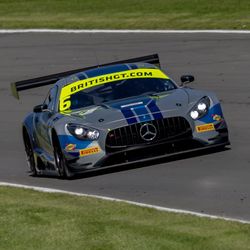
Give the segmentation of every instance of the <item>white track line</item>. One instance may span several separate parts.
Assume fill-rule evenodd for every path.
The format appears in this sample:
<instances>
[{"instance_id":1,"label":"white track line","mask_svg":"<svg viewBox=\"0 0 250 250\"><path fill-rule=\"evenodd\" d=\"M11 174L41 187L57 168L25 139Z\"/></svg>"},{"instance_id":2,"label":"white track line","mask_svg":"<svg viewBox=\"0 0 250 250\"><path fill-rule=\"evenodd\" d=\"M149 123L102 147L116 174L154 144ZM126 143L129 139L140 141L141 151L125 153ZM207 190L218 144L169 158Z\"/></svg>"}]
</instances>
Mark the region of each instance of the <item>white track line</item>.
<instances>
[{"instance_id":1,"label":"white track line","mask_svg":"<svg viewBox=\"0 0 250 250\"><path fill-rule=\"evenodd\" d=\"M212 215L185 210L179 209L175 209L164 207L147 204L143 203L135 202L127 200L119 199L103 196L87 194L79 193L75 192L71 192L63 190L54 189L50 188L46 188L34 186L30 186L26 185L11 183L4 182L0 182L0 186L4 186L11 187L21 188L33 190L41 192L50 193L56 193L65 194L83 197L97 198L98 199L117 202L123 202L129 204L138 206L143 207L155 209L159 211L170 212L174 213L192 215L194 216L207 218L214 219L219 219L227 221L243 223L244 224L250 224L250 221L219 216Z\"/></svg>"},{"instance_id":2,"label":"white track line","mask_svg":"<svg viewBox=\"0 0 250 250\"><path fill-rule=\"evenodd\" d=\"M190 33L193 34L197 33L224 34L250 34L250 30L143 30L139 29L135 30L115 30L109 29L105 30L105 29L74 29L0 29L0 34L23 33L77 33L119 33L117 34L124 33L148 33L169 34L179 34L177 33L184 34Z\"/></svg>"}]
</instances>

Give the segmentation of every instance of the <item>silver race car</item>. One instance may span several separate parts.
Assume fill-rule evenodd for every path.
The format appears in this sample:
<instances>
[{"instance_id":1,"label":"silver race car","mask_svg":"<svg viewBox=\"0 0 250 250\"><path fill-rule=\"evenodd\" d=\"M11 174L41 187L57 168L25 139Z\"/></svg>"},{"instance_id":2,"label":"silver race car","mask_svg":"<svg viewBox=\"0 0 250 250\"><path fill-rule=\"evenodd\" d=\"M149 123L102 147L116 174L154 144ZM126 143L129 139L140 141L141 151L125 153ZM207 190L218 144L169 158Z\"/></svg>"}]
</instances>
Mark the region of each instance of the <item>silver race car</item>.
<instances>
[{"instance_id":1,"label":"silver race car","mask_svg":"<svg viewBox=\"0 0 250 250\"><path fill-rule=\"evenodd\" d=\"M53 85L43 103L34 107L33 111L27 115L23 122L22 129L23 137L28 164L33 175L50 174L56 174L63 178L69 178L78 173L114 166L139 162L179 154L185 152L197 151L209 148L225 147L229 143L227 126L222 111L220 103L214 93L206 91L195 90L184 86L189 82L193 81L194 77L190 75L181 76L181 86L179 86L161 70L158 55L147 56L90 67L23 81L12 83L12 94L18 98L18 92L24 90L52 84Z\"/></svg>"}]
</instances>

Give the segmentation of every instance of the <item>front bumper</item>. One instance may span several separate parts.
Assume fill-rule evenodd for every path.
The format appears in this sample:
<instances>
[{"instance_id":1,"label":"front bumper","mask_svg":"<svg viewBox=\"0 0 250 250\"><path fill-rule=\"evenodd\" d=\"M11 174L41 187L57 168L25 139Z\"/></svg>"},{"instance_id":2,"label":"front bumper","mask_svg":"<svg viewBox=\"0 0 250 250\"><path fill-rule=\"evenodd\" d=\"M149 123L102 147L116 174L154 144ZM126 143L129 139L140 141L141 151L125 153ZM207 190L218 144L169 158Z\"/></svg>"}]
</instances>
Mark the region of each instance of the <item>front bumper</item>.
<instances>
[{"instance_id":1,"label":"front bumper","mask_svg":"<svg viewBox=\"0 0 250 250\"><path fill-rule=\"evenodd\" d=\"M219 104L218 104L212 108L206 116L199 120L194 121L189 116L185 117L171 117L160 120L154 120L146 122L153 125L157 128L157 137L154 141L148 142L143 142L139 135L138 131L145 122L129 125L112 130L106 131L98 141L90 142L90 144L82 145L79 147L89 149L87 148L99 147L100 151L95 154L90 154L85 157L74 156L66 157L68 161L68 165L71 171L77 173L112 167L120 165L124 165L146 161L161 158L201 151L214 148L223 147L230 144L228 136L228 132L227 125L225 121ZM107 138L110 134L111 138Z\"/></svg>"},{"instance_id":2,"label":"front bumper","mask_svg":"<svg viewBox=\"0 0 250 250\"><path fill-rule=\"evenodd\" d=\"M213 140L208 143L204 143L204 141L198 139L194 139L192 136L188 138L181 138L165 141L156 144L148 144L137 146L125 148L125 149L103 155L100 159L94 162L86 161L86 159L80 158L68 162L70 170L74 173L80 173L87 172L95 170L127 165L132 164L164 158L187 154L197 152L197 153L209 150L222 148L230 144L228 137L227 129L223 129Z\"/></svg>"}]
</instances>

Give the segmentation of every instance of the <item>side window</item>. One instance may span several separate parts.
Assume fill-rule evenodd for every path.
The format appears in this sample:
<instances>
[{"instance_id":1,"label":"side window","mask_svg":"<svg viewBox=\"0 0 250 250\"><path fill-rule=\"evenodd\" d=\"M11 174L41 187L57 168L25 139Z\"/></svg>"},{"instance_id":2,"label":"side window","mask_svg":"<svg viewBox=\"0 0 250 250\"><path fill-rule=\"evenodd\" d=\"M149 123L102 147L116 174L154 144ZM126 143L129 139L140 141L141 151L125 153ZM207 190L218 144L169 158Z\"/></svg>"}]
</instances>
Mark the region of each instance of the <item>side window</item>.
<instances>
[{"instance_id":1,"label":"side window","mask_svg":"<svg viewBox=\"0 0 250 250\"><path fill-rule=\"evenodd\" d=\"M44 102L44 104L47 104L48 108L48 109L53 111L55 108L54 109L55 104L54 106L55 103L57 91L57 86L54 86L54 87L50 89L48 94Z\"/></svg>"}]
</instances>

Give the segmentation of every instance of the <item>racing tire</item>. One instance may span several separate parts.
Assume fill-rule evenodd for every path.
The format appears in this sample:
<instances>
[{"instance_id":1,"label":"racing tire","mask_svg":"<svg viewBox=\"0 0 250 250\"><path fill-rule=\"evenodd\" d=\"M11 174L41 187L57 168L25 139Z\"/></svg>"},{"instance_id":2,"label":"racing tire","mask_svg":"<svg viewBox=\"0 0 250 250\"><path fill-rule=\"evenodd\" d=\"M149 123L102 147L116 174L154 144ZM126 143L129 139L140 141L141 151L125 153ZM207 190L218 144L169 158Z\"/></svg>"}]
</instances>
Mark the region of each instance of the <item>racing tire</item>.
<instances>
[{"instance_id":1,"label":"racing tire","mask_svg":"<svg viewBox=\"0 0 250 250\"><path fill-rule=\"evenodd\" d=\"M66 159L65 158L60 147L61 146L55 145L54 148L54 153L55 161L59 176L63 179L69 179L73 177L73 174L69 171Z\"/></svg>"},{"instance_id":2,"label":"racing tire","mask_svg":"<svg viewBox=\"0 0 250 250\"><path fill-rule=\"evenodd\" d=\"M36 162L35 160L33 148L29 138L28 139L27 131L24 135L24 143L26 155L27 163L30 170L31 175L33 176L37 176Z\"/></svg>"}]
</instances>

